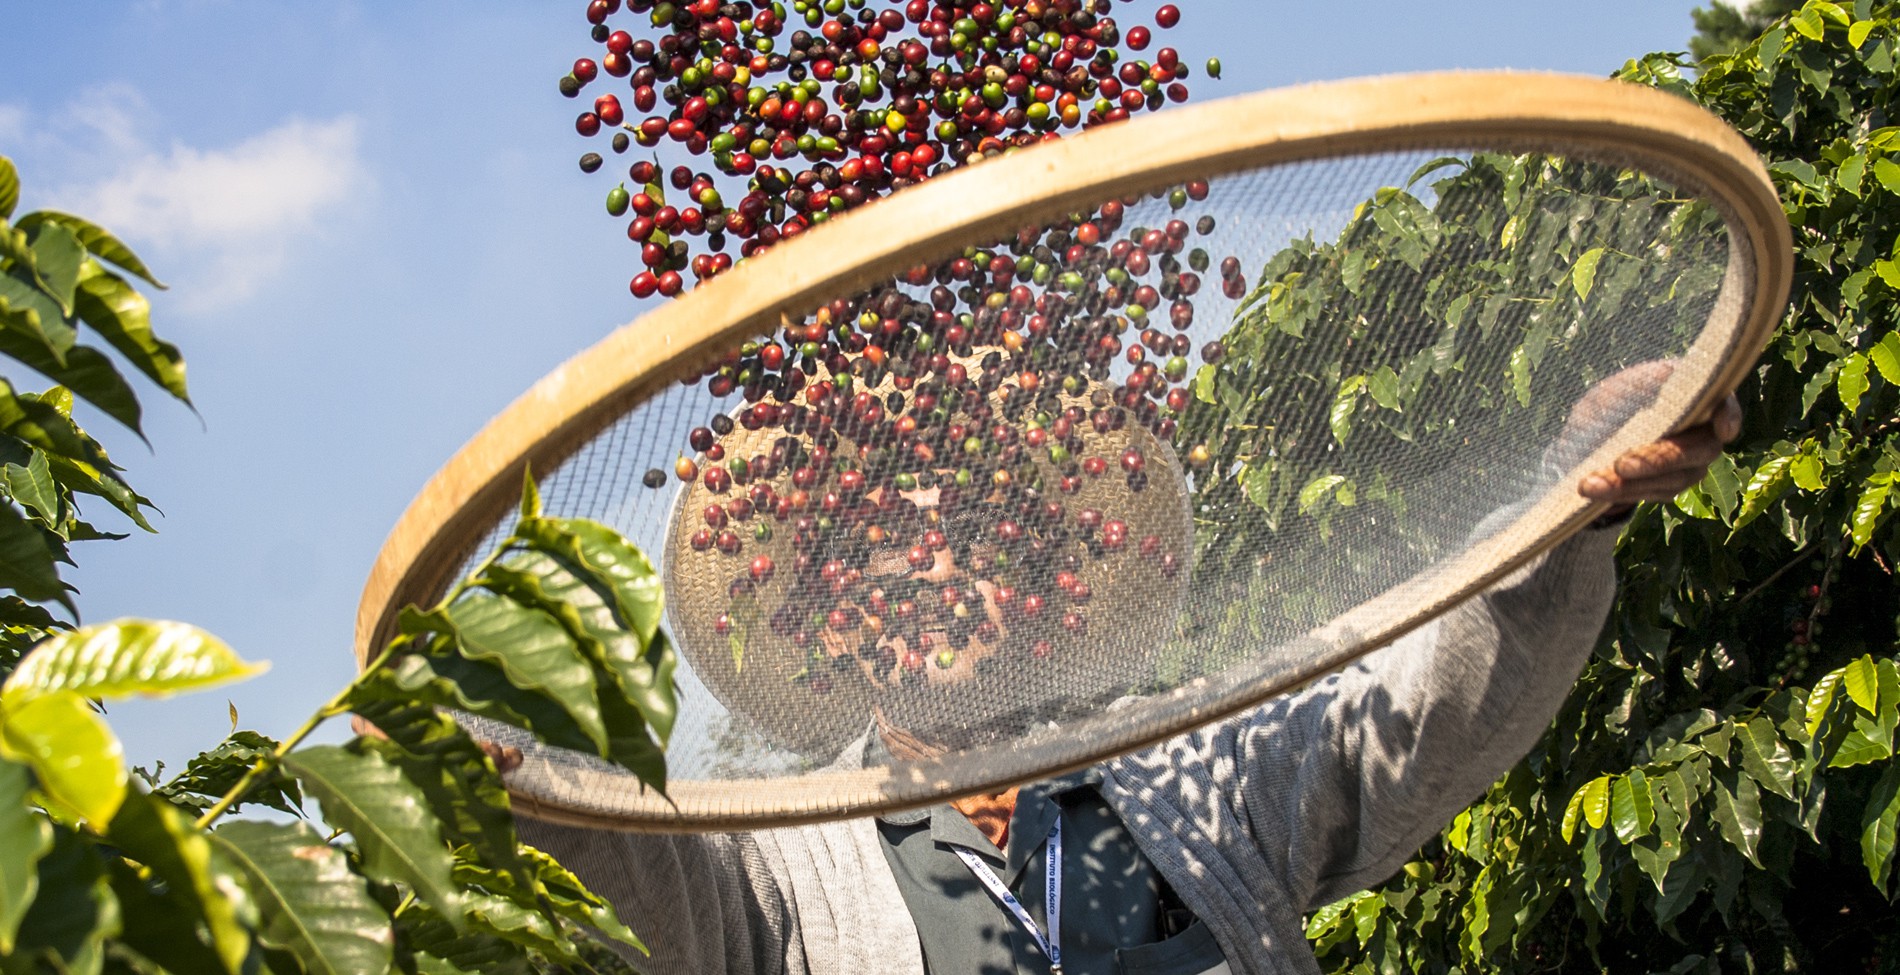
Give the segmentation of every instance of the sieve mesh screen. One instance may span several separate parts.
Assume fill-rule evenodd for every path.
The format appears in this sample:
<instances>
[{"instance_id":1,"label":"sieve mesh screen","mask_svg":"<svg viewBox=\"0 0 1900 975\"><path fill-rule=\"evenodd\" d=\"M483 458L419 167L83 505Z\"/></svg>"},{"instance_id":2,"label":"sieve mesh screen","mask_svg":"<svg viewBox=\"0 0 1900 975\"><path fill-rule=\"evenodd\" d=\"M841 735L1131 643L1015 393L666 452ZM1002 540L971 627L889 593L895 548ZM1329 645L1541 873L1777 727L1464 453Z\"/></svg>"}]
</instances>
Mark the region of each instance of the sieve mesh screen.
<instances>
[{"instance_id":1,"label":"sieve mesh screen","mask_svg":"<svg viewBox=\"0 0 1900 975\"><path fill-rule=\"evenodd\" d=\"M732 354L691 384L670 385L603 429L540 482L547 513L603 521L649 553L665 573L667 630L678 649L679 712L667 758L671 805L596 758L549 748L500 723L465 717L476 735L529 753L509 783L519 796L604 819L677 823L784 806L790 818L910 805L1088 762L1188 728L1343 664L1509 555L1532 548L1581 503L1573 489L1580 472L1683 421L1732 332L1750 260L1706 197L1613 159L1430 147L1274 165L1162 187L955 252L855 294L841 294Z\"/></svg>"}]
</instances>

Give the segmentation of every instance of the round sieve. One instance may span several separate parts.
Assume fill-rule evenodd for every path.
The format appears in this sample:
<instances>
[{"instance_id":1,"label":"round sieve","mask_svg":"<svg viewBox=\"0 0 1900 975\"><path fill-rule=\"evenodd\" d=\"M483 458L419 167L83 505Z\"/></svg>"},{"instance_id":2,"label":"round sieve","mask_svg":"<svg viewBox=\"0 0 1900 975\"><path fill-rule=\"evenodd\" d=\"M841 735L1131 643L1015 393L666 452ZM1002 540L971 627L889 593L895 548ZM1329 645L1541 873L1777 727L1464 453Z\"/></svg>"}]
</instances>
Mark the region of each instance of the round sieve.
<instances>
[{"instance_id":1,"label":"round sieve","mask_svg":"<svg viewBox=\"0 0 1900 975\"><path fill-rule=\"evenodd\" d=\"M358 612L358 656L390 638L401 606L430 603L509 522L524 466L533 467L549 514L598 520L627 536L662 567L680 700L664 797L596 758L537 745L512 728L470 718L476 735L525 749L508 787L528 815L622 829L707 830L788 824L916 806L1087 765L1238 712L1383 646L1549 548L1596 516L1574 483L1622 451L1698 421L1747 371L1777 319L1789 285L1789 236L1770 180L1739 135L1690 103L1634 85L1536 74L1450 74L1369 79L1261 93L1117 124L971 166L814 228L620 329L537 384L472 439L426 486L385 542Z\"/></svg>"}]
</instances>

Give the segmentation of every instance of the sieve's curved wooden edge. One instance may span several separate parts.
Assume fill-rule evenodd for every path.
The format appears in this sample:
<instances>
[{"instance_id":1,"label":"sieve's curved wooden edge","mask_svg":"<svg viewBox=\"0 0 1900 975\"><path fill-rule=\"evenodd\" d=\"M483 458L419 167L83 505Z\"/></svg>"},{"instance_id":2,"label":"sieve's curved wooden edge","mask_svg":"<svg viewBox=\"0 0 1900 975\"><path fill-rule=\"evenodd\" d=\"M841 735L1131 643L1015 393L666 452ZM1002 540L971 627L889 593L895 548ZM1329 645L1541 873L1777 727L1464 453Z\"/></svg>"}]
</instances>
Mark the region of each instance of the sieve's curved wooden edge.
<instances>
[{"instance_id":1,"label":"sieve's curved wooden edge","mask_svg":"<svg viewBox=\"0 0 1900 975\"><path fill-rule=\"evenodd\" d=\"M358 662L391 636L400 606L433 596L477 538L513 503L525 463L548 472L609 420L735 342L773 329L782 314L803 315L822 300L857 289L973 239L996 237L1113 196L1280 162L1302 161L1405 147L1556 149L1629 161L1695 185L1723 210L1735 239L1753 262L1740 329L1720 339L1729 350L1676 425L1702 418L1743 377L1774 328L1791 283L1790 236L1769 176L1745 141L1717 117L1680 98L1640 86L1561 75L1485 72L1382 77L1277 90L1189 107L1095 130L960 170L817 227L627 325L553 371L491 421L435 474L392 529L366 584L355 627ZM1399 631L1409 630L1556 544L1591 518L1597 507L1582 504L1561 518L1536 544L1416 614ZM734 820L732 826L827 817L791 816Z\"/></svg>"}]
</instances>

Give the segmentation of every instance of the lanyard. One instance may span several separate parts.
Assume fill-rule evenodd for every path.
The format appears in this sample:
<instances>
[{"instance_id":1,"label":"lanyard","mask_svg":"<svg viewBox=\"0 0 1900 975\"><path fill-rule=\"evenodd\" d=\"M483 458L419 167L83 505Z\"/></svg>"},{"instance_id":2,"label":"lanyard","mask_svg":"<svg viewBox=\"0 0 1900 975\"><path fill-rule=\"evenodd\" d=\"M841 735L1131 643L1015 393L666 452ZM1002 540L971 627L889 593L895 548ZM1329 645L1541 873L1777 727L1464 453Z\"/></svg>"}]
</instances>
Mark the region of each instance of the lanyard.
<instances>
[{"instance_id":1,"label":"lanyard","mask_svg":"<svg viewBox=\"0 0 1900 975\"><path fill-rule=\"evenodd\" d=\"M953 850L977 878L1018 921L1034 939L1051 963L1051 975L1062 975L1060 940L1061 891L1060 884L1062 865L1061 823L1059 815L1051 827L1046 843L1045 905L1049 931L1046 936L1027 911L992 869L975 852L959 847Z\"/></svg>"}]
</instances>

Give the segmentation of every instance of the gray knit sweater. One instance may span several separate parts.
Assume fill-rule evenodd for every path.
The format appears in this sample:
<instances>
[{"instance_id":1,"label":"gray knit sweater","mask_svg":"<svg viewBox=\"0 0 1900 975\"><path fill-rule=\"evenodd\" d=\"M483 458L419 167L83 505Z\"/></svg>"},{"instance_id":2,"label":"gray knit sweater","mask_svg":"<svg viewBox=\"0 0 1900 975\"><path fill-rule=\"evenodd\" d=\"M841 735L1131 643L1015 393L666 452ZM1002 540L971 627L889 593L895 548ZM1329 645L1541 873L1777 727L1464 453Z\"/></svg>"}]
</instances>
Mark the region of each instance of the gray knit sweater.
<instances>
[{"instance_id":1,"label":"gray knit sweater","mask_svg":"<svg viewBox=\"0 0 1900 975\"><path fill-rule=\"evenodd\" d=\"M1528 750L1563 699L1593 645L1613 594L1612 531L1591 531L1571 540L1480 596L1346 670L1242 715L1104 764L1103 795L1186 905L1210 927L1236 975L1318 973L1302 928L1302 913L1385 879L1423 842ZM873 820L696 837L635 835L520 822L524 840L550 852L610 901L653 950L637 967L661 975L710 973L812 975L922 975L923 963L916 930L884 856Z\"/></svg>"}]
</instances>

